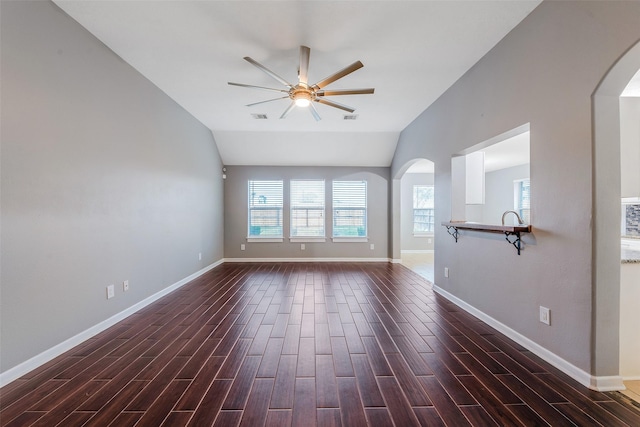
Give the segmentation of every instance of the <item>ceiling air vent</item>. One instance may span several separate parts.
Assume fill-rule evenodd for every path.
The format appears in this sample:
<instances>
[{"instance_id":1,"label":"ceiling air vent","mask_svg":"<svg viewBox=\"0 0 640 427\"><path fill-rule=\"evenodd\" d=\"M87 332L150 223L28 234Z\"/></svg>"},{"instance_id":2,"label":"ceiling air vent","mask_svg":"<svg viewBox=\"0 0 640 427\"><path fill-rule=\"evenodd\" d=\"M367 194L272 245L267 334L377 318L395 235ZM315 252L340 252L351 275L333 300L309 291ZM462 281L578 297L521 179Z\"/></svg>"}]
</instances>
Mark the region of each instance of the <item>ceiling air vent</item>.
<instances>
[{"instance_id":1,"label":"ceiling air vent","mask_svg":"<svg viewBox=\"0 0 640 427\"><path fill-rule=\"evenodd\" d=\"M356 120L358 116L358 115L353 114L355 115L344 115L343 118L345 120Z\"/></svg>"},{"instance_id":2,"label":"ceiling air vent","mask_svg":"<svg viewBox=\"0 0 640 427\"><path fill-rule=\"evenodd\" d=\"M252 114L252 117L257 120L266 120L268 118L266 114Z\"/></svg>"}]
</instances>

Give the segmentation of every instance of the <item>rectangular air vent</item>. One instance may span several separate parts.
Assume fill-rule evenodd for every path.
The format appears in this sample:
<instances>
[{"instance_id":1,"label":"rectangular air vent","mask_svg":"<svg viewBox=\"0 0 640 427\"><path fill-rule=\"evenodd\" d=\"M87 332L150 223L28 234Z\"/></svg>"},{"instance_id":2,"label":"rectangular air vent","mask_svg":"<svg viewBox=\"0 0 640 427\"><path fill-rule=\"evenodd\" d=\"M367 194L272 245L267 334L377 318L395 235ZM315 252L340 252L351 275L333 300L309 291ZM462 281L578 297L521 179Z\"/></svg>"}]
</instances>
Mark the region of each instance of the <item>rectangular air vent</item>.
<instances>
[{"instance_id":1,"label":"rectangular air vent","mask_svg":"<svg viewBox=\"0 0 640 427\"><path fill-rule=\"evenodd\" d=\"M268 118L266 114L252 114L252 117L257 120L266 120Z\"/></svg>"},{"instance_id":2,"label":"rectangular air vent","mask_svg":"<svg viewBox=\"0 0 640 427\"><path fill-rule=\"evenodd\" d=\"M343 118L345 120L356 120L358 116L356 115L344 115Z\"/></svg>"}]
</instances>

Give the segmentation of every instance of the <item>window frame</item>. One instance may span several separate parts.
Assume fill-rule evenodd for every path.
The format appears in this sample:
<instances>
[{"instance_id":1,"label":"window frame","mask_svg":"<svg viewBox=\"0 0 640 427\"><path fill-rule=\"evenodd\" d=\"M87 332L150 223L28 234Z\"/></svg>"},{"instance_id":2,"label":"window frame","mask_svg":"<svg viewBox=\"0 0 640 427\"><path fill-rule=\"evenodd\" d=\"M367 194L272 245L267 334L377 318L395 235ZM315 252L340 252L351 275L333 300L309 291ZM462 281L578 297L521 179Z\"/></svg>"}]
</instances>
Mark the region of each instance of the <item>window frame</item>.
<instances>
[{"instance_id":1,"label":"window frame","mask_svg":"<svg viewBox=\"0 0 640 427\"><path fill-rule=\"evenodd\" d=\"M337 243L344 242L368 242L368 185L367 180L363 179L357 180L332 180L332 192L331 196L332 206L331 205L332 228L331 232L332 236L332 241ZM337 221L339 218L348 220L349 216L342 216L338 214L339 210L363 211L362 216L362 224L353 224L340 227L364 227L364 235L336 235ZM340 191L336 191L336 187L348 183L358 183L363 185L363 193L355 194L346 200L358 200L361 205L354 204L354 206L344 205L343 199L337 199L336 194L343 197L344 190Z\"/></svg>"},{"instance_id":2,"label":"window frame","mask_svg":"<svg viewBox=\"0 0 640 427\"><path fill-rule=\"evenodd\" d=\"M282 242L284 239L284 180L280 179L262 180L249 179L247 185L247 242ZM279 211L279 215L275 216L278 220L279 224L271 227L279 227L281 232L277 235L266 235L252 234L252 227L257 227L252 220L252 212L256 211L261 210L267 211L272 210ZM254 206L257 204L252 201L252 195L255 195L255 190L252 194L254 183L272 183L270 184L279 183L280 192L279 197L279 205L266 205L266 199L264 209L259 209ZM274 187L277 191L279 185L275 184ZM268 185L265 185L265 189L267 189Z\"/></svg>"},{"instance_id":3,"label":"window frame","mask_svg":"<svg viewBox=\"0 0 640 427\"><path fill-rule=\"evenodd\" d=\"M530 178L524 178L522 179L517 179L513 181L514 185L514 209L518 214L525 224L531 224L531 185ZM524 182L527 182L529 191L528 200L529 207L523 207L523 195L524 193L522 189ZM523 212L526 211L526 214Z\"/></svg>"},{"instance_id":4,"label":"window frame","mask_svg":"<svg viewBox=\"0 0 640 427\"><path fill-rule=\"evenodd\" d=\"M326 242L326 184L324 179L289 179L289 240L292 242ZM320 216L322 219L322 232L320 235L306 234L298 234L294 235L294 210L307 209L307 221L309 221L308 216L309 209L321 212ZM321 205L306 205L297 201L296 198L299 194L294 194L297 190L298 185L305 182L309 183L313 183L318 186L315 190L322 190L318 200L321 201Z\"/></svg>"},{"instance_id":5,"label":"window frame","mask_svg":"<svg viewBox=\"0 0 640 427\"><path fill-rule=\"evenodd\" d=\"M434 236L435 228L435 186L432 184L414 184L412 187L412 222L413 226L412 231L414 237L430 237ZM432 194L431 201L432 207L416 207L416 187L425 187L430 188ZM431 231L416 231L416 211L430 211L430 216L431 220L425 224L430 224ZM429 216L429 213L425 214Z\"/></svg>"}]
</instances>

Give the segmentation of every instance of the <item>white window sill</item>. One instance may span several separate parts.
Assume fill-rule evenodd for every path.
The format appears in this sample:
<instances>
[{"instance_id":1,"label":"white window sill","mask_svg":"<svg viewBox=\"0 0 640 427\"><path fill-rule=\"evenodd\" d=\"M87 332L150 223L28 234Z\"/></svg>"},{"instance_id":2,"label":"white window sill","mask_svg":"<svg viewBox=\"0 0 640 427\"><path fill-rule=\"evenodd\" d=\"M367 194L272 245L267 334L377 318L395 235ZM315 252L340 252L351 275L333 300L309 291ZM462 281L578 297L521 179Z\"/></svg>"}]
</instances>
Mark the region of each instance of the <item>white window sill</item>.
<instances>
[{"instance_id":1,"label":"white window sill","mask_svg":"<svg viewBox=\"0 0 640 427\"><path fill-rule=\"evenodd\" d=\"M293 243L311 243L318 242L322 243L326 242L326 237L291 237L290 236L289 241Z\"/></svg>"},{"instance_id":2,"label":"white window sill","mask_svg":"<svg viewBox=\"0 0 640 427\"><path fill-rule=\"evenodd\" d=\"M333 237L332 240L335 243L347 243L364 242L368 242L368 237Z\"/></svg>"},{"instance_id":3,"label":"white window sill","mask_svg":"<svg viewBox=\"0 0 640 427\"><path fill-rule=\"evenodd\" d=\"M282 238L269 238L263 237L265 238L255 237L247 237L247 242L250 243L280 243L284 241L284 239Z\"/></svg>"},{"instance_id":4,"label":"white window sill","mask_svg":"<svg viewBox=\"0 0 640 427\"><path fill-rule=\"evenodd\" d=\"M434 233L415 233L414 232L413 237L418 238L430 238L434 237Z\"/></svg>"}]
</instances>

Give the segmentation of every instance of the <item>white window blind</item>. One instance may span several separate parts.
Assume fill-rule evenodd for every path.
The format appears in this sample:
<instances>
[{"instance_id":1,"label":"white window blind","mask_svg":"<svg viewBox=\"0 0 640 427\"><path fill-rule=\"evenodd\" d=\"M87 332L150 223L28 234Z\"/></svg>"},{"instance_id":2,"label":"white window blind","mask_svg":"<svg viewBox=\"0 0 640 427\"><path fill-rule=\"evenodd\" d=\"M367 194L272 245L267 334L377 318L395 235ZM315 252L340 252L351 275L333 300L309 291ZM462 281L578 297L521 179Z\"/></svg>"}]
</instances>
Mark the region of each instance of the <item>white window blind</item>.
<instances>
[{"instance_id":1,"label":"white window blind","mask_svg":"<svg viewBox=\"0 0 640 427\"><path fill-rule=\"evenodd\" d=\"M525 223L530 224L530 207L531 203L530 184L530 179L523 179L514 181L514 193L515 209Z\"/></svg>"},{"instance_id":2,"label":"white window blind","mask_svg":"<svg viewBox=\"0 0 640 427\"><path fill-rule=\"evenodd\" d=\"M271 180L267 181L255 180L250 180L248 184L248 237L256 237L279 238L283 237L283 180Z\"/></svg>"},{"instance_id":3,"label":"white window blind","mask_svg":"<svg viewBox=\"0 0 640 427\"><path fill-rule=\"evenodd\" d=\"M413 232L416 234L430 234L434 232L434 186L430 185L413 185Z\"/></svg>"},{"instance_id":4,"label":"white window blind","mask_svg":"<svg viewBox=\"0 0 640 427\"><path fill-rule=\"evenodd\" d=\"M325 237L325 184L324 180L292 180L290 183L290 237Z\"/></svg>"},{"instance_id":5,"label":"white window blind","mask_svg":"<svg viewBox=\"0 0 640 427\"><path fill-rule=\"evenodd\" d=\"M367 182L363 180L361 181L333 181L332 203L333 215L333 237L367 237Z\"/></svg>"}]
</instances>

